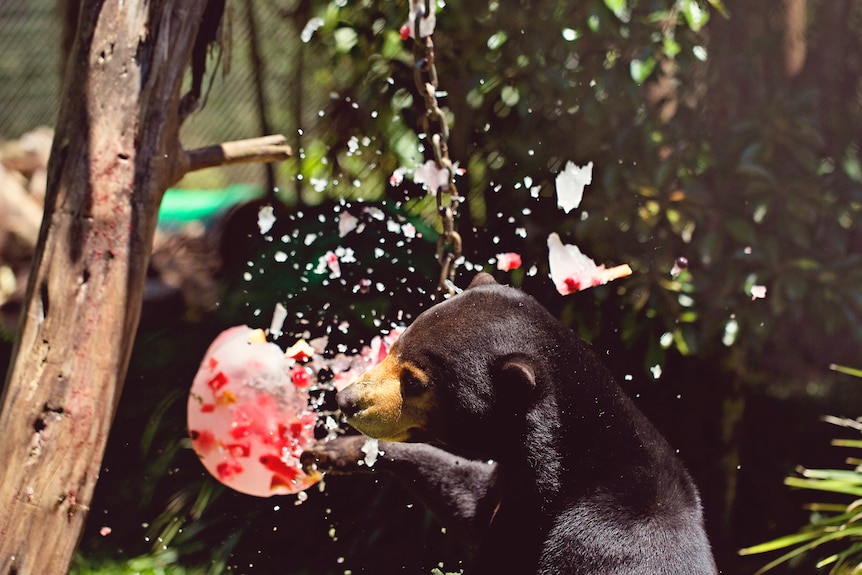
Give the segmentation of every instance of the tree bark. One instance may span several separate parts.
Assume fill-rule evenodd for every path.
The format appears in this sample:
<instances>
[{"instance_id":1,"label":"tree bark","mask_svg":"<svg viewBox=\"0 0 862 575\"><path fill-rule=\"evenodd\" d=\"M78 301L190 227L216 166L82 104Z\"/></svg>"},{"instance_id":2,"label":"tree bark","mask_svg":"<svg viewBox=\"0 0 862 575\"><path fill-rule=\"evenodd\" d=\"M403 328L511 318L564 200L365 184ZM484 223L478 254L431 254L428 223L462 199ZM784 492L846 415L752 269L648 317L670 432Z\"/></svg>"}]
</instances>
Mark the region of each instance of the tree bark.
<instances>
[{"instance_id":1,"label":"tree bark","mask_svg":"<svg viewBox=\"0 0 862 575\"><path fill-rule=\"evenodd\" d=\"M804 67L807 55L807 0L784 0L784 29L783 46L784 70L787 77L793 78L799 75Z\"/></svg>"},{"instance_id":2,"label":"tree bark","mask_svg":"<svg viewBox=\"0 0 862 575\"><path fill-rule=\"evenodd\" d=\"M181 87L207 0L127 0L120 2L84 0L66 71L65 89L49 166L45 210L18 335L2 397L0 455L0 575L67 573L89 508L139 320L144 282L163 191L192 167L179 142Z\"/></svg>"}]
</instances>

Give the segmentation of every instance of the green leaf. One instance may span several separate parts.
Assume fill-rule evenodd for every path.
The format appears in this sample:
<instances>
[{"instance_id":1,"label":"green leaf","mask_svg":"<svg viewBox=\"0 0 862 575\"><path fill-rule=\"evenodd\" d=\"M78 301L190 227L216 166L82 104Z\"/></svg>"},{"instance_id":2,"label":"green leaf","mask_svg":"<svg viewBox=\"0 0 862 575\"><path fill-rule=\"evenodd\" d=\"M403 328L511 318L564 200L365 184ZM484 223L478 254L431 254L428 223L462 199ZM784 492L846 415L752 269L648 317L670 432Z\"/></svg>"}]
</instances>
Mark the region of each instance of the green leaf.
<instances>
[{"instance_id":1,"label":"green leaf","mask_svg":"<svg viewBox=\"0 0 862 575\"><path fill-rule=\"evenodd\" d=\"M857 182L862 182L862 163L857 155L854 155L849 149L841 163L843 170L847 176Z\"/></svg>"},{"instance_id":2,"label":"green leaf","mask_svg":"<svg viewBox=\"0 0 862 575\"><path fill-rule=\"evenodd\" d=\"M689 28L697 33L709 20L709 12L701 7L697 0L679 0L678 5L684 17Z\"/></svg>"},{"instance_id":3,"label":"green leaf","mask_svg":"<svg viewBox=\"0 0 862 575\"><path fill-rule=\"evenodd\" d=\"M849 559L850 561L854 561L854 557L858 557L858 555L862 550L862 543L857 543L844 550L822 560L816 564L817 569L837 561L839 564L831 573L838 573L847 572L839 570L842 564ZM858 563L858 559L854 562L854 566ZM849 572L852 573L853 569Z\"/></svg>"},{"instance_id":4,"label":"green leaf","mask_svg":"<svg viewBox=\"0 0 862 575\"><path fill-rule=\"evenodd\" d=\"M744 244L749 245L755 242L757 235L756 230L753 224L746 220L741 218L729 218L725 223L725 230L734 239Z\"/></svg>"},{"instance_id":5,"label":"green leaf","mask_svg":"<svg viewBox=\"0 0 862 575\"><path fill-rule=\"evenodd\" d=\"M804 469L801 474L806 478L822 480L828 480L843 481L852 484L862 484L862 473L850 470L815 469Z\"/></svg>"},{"instance_id":6,"label":"green leaf","mask_svg":"<svg viewBox=\"0 0 862 575\"><path fill-rule=\"evenodd\" d=\"M487 45L490 50L496 50L500 48L506 41L508 37L505 31L499 31L494 34L490 36L487 42Z\"/></svg>"},{"instance_id":7,"label":"green leaf","mask_svg":"<svg viewBox=\"0 0 862 575\"><path fill-rule=\"evenodd\" d=\"M719 14L725 18L729 18L730 14L722 0L708 0L709 4L715 9L719 12Z\"/></svg>"},{"instance_id":8,"label":"green leaf","mask_svg":"<svg viewBox=\"0 0 862 575\"><path fill-rule=\"evenodd\" d=\"M381 48L380 53L384 58L392 60L406 53L404 47L404 43L401 39L397 31L387 30L384 36L384 40Z\"/></svg>"},{"instance_id":9,"label":"green leaf","mask_svg":"<svg viewBox=\"0 0 862 575\"><path fill-rule=\"evenodd\" d=\"M692 323L698 320L698 313L695 311L687 311L680 314L679 319L680 323Z\"/></svg>"},{"instance_id":10,"label":"green leaf","mask_svg":"<svg viewBox=\"0 0 862 575\"><path fill-rule=\"evenodd\" d=\"M663 43L664 54L669 58L673 58L680 53L682 48L678 42L670 35L666 35L663 39L662 45Z\"/></svg>"},{"instance_id":11,"label":"green leaf","mask_svg":"<svg viewBox=\"0 0 862 575\"><path fill-rule=\"evenodd\" d=\"M647 80L654 69L657 61L652 57L650 57L644 60L633 59L630 64L630 74L633 80L638 84L642 84Z\"/></svg>"},{"instance_id":12,"label":"green leaf","mask_svg":"<svg viewBox=\"0 0 862 575\"><path fill-rule=\"evenodd\" d=\"M575 29L569 28L568 27L563 29L561 33L563 38L568 42L576 41L581 35L579 31Z\"/></svg>"},{"instance_id":13,"label":"green leaf","mask_svg":"<svg viewBox=\"0 0 862 575\"><path fill-rule=\"evenodd\" d=\"M774 174L766 167L752 163L747 163L745 164L741 164L735 168L735 173L742 175L754 178L761 178L774 185L776 182Z\"/></svg>"},{"instance_id":14,"label":"green leaf","mask_svg":"<svg viewBox=\"0 0 862 575\"><path fill-rule=\"evenodd\" d=\"M334 37L336 44L336 48L339 52L346 53L350 52L356 45L358 41L358 37L357 33L353 28L347 27L342 27L334 30Z\"/></svg>"},{"instance_id":15,"label":"green leaf","mask_svg":"<svg viewBox=\"0 0 862 575\"><path fill-rule=\"evenodd\" d=\"M628 9L627 4L627 0L604 0L605 5L622 21L627 22L629 17Z\"/></svg>"},{"instance_id":16,"label":"green leaf","mask_svg":"<svg viewBox=\"0 0 862 575\"><path fill-rule=\"evenodd\" d=\"M862 449L862 440L839 439L835 439L831 441L831 445L839 447L843 447L858 448Z\"/></svg>"},{"instance_id":17,"label":"green leaf","mask_svg":"<svg viewBox=\"0 0 862 575\"><path fill-rule=\"evenodd\" d=\"M852 368L835 364L830 364L829 369L835 371L856 377L862 378L862 369Z\"/></svg>"},{"instance_id":18,"label":"green leaf","mask_svg":"<svg viewBox=\"0 0 862 575\"><path fill-rule=\"evenodd\" d=\"M785 485L793 487L836 493L848 494L858 497L862 497L862 487L850 484L845 481L833 480L806 479L794 477L789 477L784 480Z\"/></svg>"},{"instance_id":19,"label":"green leaf","mask_svg":"<svg viewBox=\"0 0 862 575\"><path fill-rule=\"evenodd\" d=\"M793 546L817 538L823 534L819 531L813 531L809 532L797 533L780 537L763 543L738 550L739 555L745 556L764 553Z\"/></svg>"},{"instance_id":20,"label":"green leaf","mask_svg":"<svg viewBox=\"0 0 862 575\"><path fill-rule=\"evenodd\" d=\"M770 562L755 573L755 575L761 575L775 567L818 546L833 540L849 537L857 536L862 534L862 528L855 528L827 533L816 531L814 532L818 537L786 553L780 557ZM805 535L801 532L798 536Z\"/></svg>"},{"instance_id":21,"label":"green leaf","mask_svg":"<svg viewBox=\"0 0 862 575\"><path fill-rule=\"evenodd\" d=\"M509 107L513 107L517 105L520 99L520 95L518 89L512 86L504 86L501 90L500 98L503 103Z\"/></svg>"},{"instance_id":22,"label":"green leaf","mask_svg":"<svg viewBox=\"0 0 862 575\"><path fill-rule=\"evenodd\" d=\"M816 567L818 570L837 561L839 557L839 554L834 554L821 560L817 562Z\"/></svg>"},{"instance_id":23,"label":"green leaf","mask_svg":"<svg viewBox=\"0 0 862 575\"><path fill-rule=\"evenodd\" d=\"M480 108L484 100L484 96L481 90L477 88L473 88L467 93L466 100L468 106L474 110L476 110Z\"/></svg>"},{"instance_id":24,"label":"green leaf","mask_svg":"<svg viewBox=\"0 0 862 575\"><path fill-rule=\"evenodd\" d=\"M808 258L799 258L790 262L791 266L801 270L805 270L807 271L819 269L820 265L816 260ZM860 371L860 376L862 376L862 371Z\"/></svg>"},{"instance_id":25,"label":"green leaf","mask_svg":"<svg viewBox=\"0 0 862 575\"><path fill-rule=\"evenodd\" d=\"M692 342L691 342L693 334L691 330L678 329L674 331L673 336L674 342L677 350L681 355L686 356L691 354L694 346Z\"/></svg>"},{"instance_id":26,"label":"green leaf","mask_svg":"<svg viewBox=\"0 0 862 575\"><path fill-rule=\"evenodd\" d=\"M405 88L402 87L397 89L393 95L391 100L393 108L396 112L411 107L413 104L413 96L411 92Z\"/></svg>"}]
</instances>

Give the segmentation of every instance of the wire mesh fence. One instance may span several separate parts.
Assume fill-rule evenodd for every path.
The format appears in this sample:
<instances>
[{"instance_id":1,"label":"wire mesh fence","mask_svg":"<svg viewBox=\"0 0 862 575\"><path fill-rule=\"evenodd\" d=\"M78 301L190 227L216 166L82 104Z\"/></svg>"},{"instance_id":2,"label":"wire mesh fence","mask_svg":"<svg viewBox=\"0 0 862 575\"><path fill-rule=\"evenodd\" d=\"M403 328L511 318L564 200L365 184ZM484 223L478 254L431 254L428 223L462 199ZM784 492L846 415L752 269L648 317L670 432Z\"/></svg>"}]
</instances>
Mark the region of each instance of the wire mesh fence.
<instances>
[{"instance_id":1,"label":"wire mesh fence","mask_svg":"<svg viewBox=\"0 0 862 575\"><path fill-rule=\"evenodd\" d=\"M0 0L0 139L14 139L41 125L53 126L59 109L60 91L62 19L55 0Z\"/></svg>"},{"instance_id":2,"label":"wire mesh fence","mask_svg":"<svg viewBox=\"0 0 862 575\"><path fill-rule=\"evenodd\" d=\"M278 2L242 2L229 0L225 25L229 39L222 54L215 52L210 56L210 75L205 81L206 98L204 107L189 117L181 130L184 146L190 148L263 135L265 131L287 135L289 143L299 124L292 104L296 91L294 72L298 40L291 14ZM54 127L59 109L62 88L63 22L64 2L56 0L0 0L0 141L16 139L39 126ZM215 188L238 182L266 183L266 168L258 164L205 170L189 176L180 185L187 187Z\"/></svg>"}]
</instances>

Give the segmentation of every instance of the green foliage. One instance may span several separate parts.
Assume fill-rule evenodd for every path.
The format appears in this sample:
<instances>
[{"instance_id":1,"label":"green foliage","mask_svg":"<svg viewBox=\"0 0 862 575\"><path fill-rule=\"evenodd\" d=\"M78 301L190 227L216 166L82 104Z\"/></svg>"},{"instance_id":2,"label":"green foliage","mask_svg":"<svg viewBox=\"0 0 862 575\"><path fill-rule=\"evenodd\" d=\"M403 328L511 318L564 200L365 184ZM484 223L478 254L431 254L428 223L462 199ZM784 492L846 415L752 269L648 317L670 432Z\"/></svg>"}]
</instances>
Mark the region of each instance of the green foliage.
<instances>
[{"instance_id":1,"label":"green foliage","mask_svg":"<svg viewBox=\"0 0 862 575\"><path fill-rule=\"evenodd\" d=\"M70 575L206 575L206 570L202 568L187 568L175 564L177 553L165 553L154 555L146 555L126 560L115 561L103 560L92 561L77 555L70 571Z\"/></svg>"},{"instance_id":2,"label":"green foliage","mask_svg":"<svg viewBox=\"0 0 862 575\"><path fill-rule=\"evenodd\" d=\"M721 355L731 346L741 351L736 360L748 365L765 350L786 345L782 335L808 328L816 345L804 355L816 355L833 339L849 336L861 342L862 271L855 245L859 186L852 181L855 144L845 141L850 159L842 164L823 154L824 126L811 90L789 92L781 79L758 79L760 92L753 102L726 88L722 75L742 74L724 53L746 51L747 59L776 59L777 43L739 43L730 30L734 19L767 19L768 9L744 5L734 15L722 2L593 0L575 3L552 0L523 0L515 5L459 1L441 8L435 38L440 87L453 122L450 155L468 170L459 188L468 199L459 224L500 240L496 245L481 237L468 237L465 248L475 265L487 265L495 251L521 251L526 267L536 264L539 278L547 275L545 237L554 230L601 262L630 263L635 277L595 293L598 303L623 302L624 312L598 307L604 318L560 311L564 317L582 316L581 335L594 340L605 326L619 323L628 346L654 349L644 367L660 362L670 352L682 355ZM412 167L423 160L414 136L422 106L413 86L409 42L400 45L396 29L406 19L402 6L333 3L316 7L326 22L308 43L322 64L315 83L333 96L322 117L327 119L326 132L313 131L320 145L306 159L304 176L340 182L325 193L397 198L434 223L422 191L407 181L399 187L385 184L395 166ZM553 178L567 160L595 163L595 177L578 214L566 216L554 206ZM363 157L352 165L345 151L357 136L379 151L372 165ZM680 255L691 263L691 272L673 279L668 273ZM751 287L766 285L768 298L752 302ZM338 48L346 26L354 30L348 51ZM550 285L526 279L532 290L551 296ZM354 177L363 182L360 190L343 188ZM512 235L517 226L529 231L526 241Z\"/></svg>"},{"instance_id":3,"label":"green foliage","mask_svg":"<svg viewBox=\"0 0 862 575\"><path fill-rule=\"evenodd\" d=\"M835 551L817 562L817 569L828 568L831 575L851 575L859 572L862 564L862 514L858 511L862 505L862 457L850 457L846 460L854 467L850 470L798 468L797 475L786 478L785 484L791 487L819 491L825 494L839 494L841 502L814 503L807 506L811 513L810 523L795 533L740 550L740 555L751 555L782 550L783 554L763 566L755 575L759 575L822 547L831 548ZM857 420L827 418L832 423L862 431L862 424ZM862 450L862 440L834 440L833 445Z\"/></svg>"}]
</instances>

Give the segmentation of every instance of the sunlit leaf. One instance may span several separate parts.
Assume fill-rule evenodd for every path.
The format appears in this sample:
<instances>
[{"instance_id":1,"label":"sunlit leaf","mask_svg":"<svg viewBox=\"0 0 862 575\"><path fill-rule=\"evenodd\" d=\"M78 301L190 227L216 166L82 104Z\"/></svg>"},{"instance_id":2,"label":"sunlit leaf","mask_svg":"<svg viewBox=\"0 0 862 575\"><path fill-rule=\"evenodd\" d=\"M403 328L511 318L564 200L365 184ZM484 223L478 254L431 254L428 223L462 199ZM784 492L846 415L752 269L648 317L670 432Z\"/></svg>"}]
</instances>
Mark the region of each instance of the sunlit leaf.
<instances>
[{"instance_id":1,"label":"sunlit leaf","mask_svg":"<svg viewBox=\"0 0 862 575\"><path fill-rule=\"evenodd\" d=\"M656 65L656 61L652 56L644 60L633 59L630 64L630 75L635 82L642 85L649 77L652 73Z\"/></svg>"},{"instance_id":2,"label":"sunlit leaf","mask_svg":"<svg viewBox=\"0 0 862 575\"><path fill-rule=\"evenodd\" d=\"M499 31L494 34L490 36L487 42L488 48L492 50L496 50L500 48L506 41L508 37L505 31Z\"/></svg>"},{"instance_id":3,"label":"sunlit leaf","mask_svg":"<svg viewBox=\"0 0 862 575\"><path fill-rule=\"evenodd\" d=\"M484 96L481 90L475 88L470 90L467 94L466 99L467 104L474 110L479 109L484 101Z\"/></svg>"},{"instance_id":4,"label":"sunlit leaf","mask_svg":"<svg viewBox=\"0 0 862 575\"><path fill-rule=\"evenodd\" d=\"M818 531L810 531L812 532L798 533L780 537L764 543L745 548L739 550L739 554L744 556L769 552L785 548L815 539L822 534Z\"/></svg>"},{"instance_id":5,"label":"sunlit leaf","mask_svg":"<svg viewBox=\"0 0 862 575\"><path fill-rule=\"evenodd\" d=\"M828 367L832 370L835 371L856 377L862 378L862 369L852 368L835 364L832 364Z\"/></svg>"},{"instance_id":6,"label":"sunlit leaf","mask_svg":"<svg viewBox=\"0 0 862 575\"><path fill-rule=\"evenodd\" d=\"M682 323L692 323L698 320L698 313L694 311L688 311L683 313L679 317L679 321Z\"/></svg>"},{"instance_id":7,"label":"sunlit leaf","mask_svg":"<svg viewBox=\"0 0 862 575\"><path fill-rule=\"evenodd\" d=\"M501 90L500 98L503 103L510 107L516 106L519 102L520 96L518 89L512 86L504 86Z\"/></svg>"},{"instance_id":8,"label":"sunlit leaf","mask_svg":"<svg viewBox=\"0 0 862 575\"><path fill-rule=\"evenodd\" d=\"M413 104L413 96L411 92L405 88L399 88L394 94L391 100L394 110L400 110L411 107Z\"/></svg>"},{"instance_id":9,"label":"sunlit leaf","mask_svg":"<svg viewBox=\"0 0 862 575\"><path fill-rule=\"evenodd\" d=\"M333 34L336 44L336 48L339 52L346 53L351 51L356 45L358 41L358 37L357 33L353 28L347 27L342 27L335 30Z\"/></svg>"},{"instance_id":10,"label":"sunlit leaf","mask_svg":"<svg viewBox=\"0 0 862 575\"><path fill-rule=\"evenodd\" d=\"M570 28L564 28L562 31L562 36L566 41L571 42L577 40L581 34L577 30Z\"/></svg>"},{"instance_id":11,"label":"sunlit leaf","mask_svg":"<svg viewBox=\"0 0 862 575\"><path fill-rule=\"evenodd\" d=\"M669 58L673 58L680 53L682 49L680 45L673 37L669 35L665 35L663 39L662 44L664 51L665 56Z\"/></svg>"},{"instance_id":12,"label":"sunlit leaf","mask_svg":"<svg viewBox=\"0 0 862 575\"><path fill-rule=\"evenodd\" d=\"M673 338L677 350L681 354L685 356L689 355L693 352L694 348L693 332L689 329L678 329L674 331Z\"/></svg>"},{"instance_id":13,"label":"sunlit leaf","mask_svg":"<svg viewBox=\"0 0 862 575\"><path fill-rule=\"evenodd\" d=\"M801 474L807 478L822 480L829 480L842 481L851 484L862 484L862 474L852 470L815 469L804 469Z\"/></svg>"},{"instance_id":14,"label":"sunlit leaf","mask_svg":"<svg viewBox=\"0 0 862 575\"><path fill-rule=\"evenodd\" d=\"M628 7L627 4L627 0L604 0L605 5L622 21L627 22L629 17Z\"/></svg>"},{"instance_id":15,"label":"sunlit leaf","mask_svg":"<svg viewBox=\"0 0 862 575\"><path fill-rule=\"evenodd\" d=\"M818 546L833 540L862 535L862 528L855 528L826 533L821 531L813 531L818 536L770 562L755 573L755 575L760 575L783 563L788 561L813 549ZM803 532L797 535L802 536Z\"/></svg>"},{"instance_id":16,"label":"sunlit leaf","mask_svg":"<svg viewBox=\"0 0 862 575\"><path fill-rule=\"evenodd\" d=\"M730 14L722 0L708 0L709 4L718 11L720 15L726 18L730 18Z\"/></svg>"},{"instance_id":17,"label":"sunlit leaf","mask_svg":"<svg viewBox=\"0 0 862 575\"><path fill-rule=\"evenodd\" d=\"M858 497L862 497L862 487L838 480L814 480L795 477L787 477L784 481L786 485L792 487L822 491L834 493L841 493L851 495Z\"/></svg>"},{"instance_id":18,"label":"sunlit leaf","mask_svg":"<svg viewBox=\"0 0 862 575\"><path fill-rule=\"evenodd\" d=\"M697 0L678 0L677 4L686 21L689 28L696 32L708 23L709 19L709 12L703 9Z\"/></svg>"},{"instance_id":19,"label":"sunlit leaf","mask_svg":"<svg viewBox=\"0 0 862 575\"><path fill-rule=\"evenodd\" d=\"M841 162L841 166L845 174L850 178L857 182L862 182L862 163L857 153L856 155L849 150Z\"/></svg>"}]
</instances>

